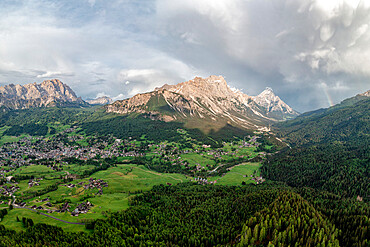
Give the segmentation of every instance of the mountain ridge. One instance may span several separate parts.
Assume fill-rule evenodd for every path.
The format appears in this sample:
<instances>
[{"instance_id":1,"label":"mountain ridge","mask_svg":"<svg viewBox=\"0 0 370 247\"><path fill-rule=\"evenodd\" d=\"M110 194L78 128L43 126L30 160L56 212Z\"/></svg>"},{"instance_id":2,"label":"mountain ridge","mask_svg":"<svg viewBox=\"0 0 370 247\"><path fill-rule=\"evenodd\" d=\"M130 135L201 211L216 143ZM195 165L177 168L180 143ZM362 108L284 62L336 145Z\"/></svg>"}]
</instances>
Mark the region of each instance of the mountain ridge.
<instances>
[{"instance_id":1,"label":"mountain ridge","mask_svg":"<svg viewBox=\"0 0 370 247\"><path fill-rule=\"evenodd\" d=\"M212 76L206 78L196 77L191 80L173 85L166 84L150 92L139 94L127 99L121 100L105 106L106 111L121 114L139 113L144 114L153 119L168 121L176 121L199 124L199 121L206 122L211 125L216 124L224 125L230 124L249 129L262 129L267 127L269 123L295 117L299 114L291 108L277 96L272 92L268 94L269 98L264 100L270 103L266 106L260 102L264 99L264 95L253 96L249 96L238 90L232 90L222 76Z\"/></svg>"},{"instance_id":2,"label":"mountain ridge","mask_svg":"<svg viewBox=\"0 0 370 247\"><path fill-rule=\"evenodd\" d=\"M25 109L35 107L43 107L61 105L82 105L86 104L81 98L77 96L73 90L66 84L57 79L53 79L51 80L45 80L39 84L35 83L26 84L22 86L18 84L17 85L11 84L3 86L0 86L0 107L2 106L11 109Z\"/></svg>"}]
</instances>

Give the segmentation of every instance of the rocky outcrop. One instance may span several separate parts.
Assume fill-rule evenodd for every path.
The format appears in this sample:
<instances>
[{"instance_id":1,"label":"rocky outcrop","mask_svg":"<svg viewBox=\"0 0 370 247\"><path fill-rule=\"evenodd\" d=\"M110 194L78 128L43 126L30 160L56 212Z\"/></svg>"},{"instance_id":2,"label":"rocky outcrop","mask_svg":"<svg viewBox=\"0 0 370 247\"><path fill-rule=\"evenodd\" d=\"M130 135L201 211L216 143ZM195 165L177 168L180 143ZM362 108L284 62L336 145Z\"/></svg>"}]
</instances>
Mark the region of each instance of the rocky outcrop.
<instances>
[{"instance_id":1,"label":"rocky outcrop","mask_svg":"<svg viewBox=\"0 0 370 247\"><path fill-rule=\"evenodd\" d=\"M271 88L267 87L264 91L257 96L252 97L255 102L260 106L262 106L265 110L265 114L266 116L274 118L278 120L283 120L297 116L299 113L294 110L277 96L276 96Z\"/></svg>"},{"instance_id":2,"label":"rocky outcrop","mask_svg":"<svg viewBox=\"0 0 370 247\"><path fill-rule=\"evenodd\" d=\"M370 90L369 90L365 92L358 95L361 96L370 97Z\"/></svg>"},{"instance_id":3,"label":"rocky outcrop","mask_svg":"<svg viewBox=\"0 0 370 247\"><path fill-rule=\"evenodd\" d=\"M86 102L92 105L104 105L112 103L113 101L112 99L106 96L101 96L103 97L99 97L95 99L86 100Z\"/></svg>"},{"instance_id":4,"label":"rocky outcrop","mask_svg":"<svg viewBox=\"0 0 370 247\"><path fill-rule=\"evenodd\" d=\"M145 114L153 119L158 119L170 121L174 120L187 122L190 119L202 119L211 122L225 122L251 129L259 129L265 127L268 123L296 116L298 113L293 110L278 97L271 92L264 92L255 97L249 96L237 90L232 90L227 84L222 76L211 76L207 78L196 77L192 80L174 85L165 85L150 92L136 95L131 98L115 102L106 106L106 111L122 114L127 114L135 112Z\"/></svg>"},{"instance_id":5,"label":"rocky outcrop","mask_svg":"<svg viewBox=\"0 0 370 247\"><path fill-rule=\"evenodd\" d=\"M35 83L23 85L16 85L12 84L3 86L0 87L0 107L3 106L7 108L14 109L25 109L33 107L41 107L61 105L81 105L86 104L82 99L77 97L73 90L67 85L56 79L44 81L40 84Z\"/></svg>"}]
</instances>

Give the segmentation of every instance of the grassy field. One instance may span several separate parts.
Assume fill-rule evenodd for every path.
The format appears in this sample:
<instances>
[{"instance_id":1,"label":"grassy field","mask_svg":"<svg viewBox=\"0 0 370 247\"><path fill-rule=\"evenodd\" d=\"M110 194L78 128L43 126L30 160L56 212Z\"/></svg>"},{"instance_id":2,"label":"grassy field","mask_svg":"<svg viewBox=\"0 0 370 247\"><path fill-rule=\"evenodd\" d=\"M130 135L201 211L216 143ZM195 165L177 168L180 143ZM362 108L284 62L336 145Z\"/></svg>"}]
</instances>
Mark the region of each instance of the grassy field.
<instances>
[{"instance_id":1,"label":"grassy field","mask_svg":"<svg viewBox=\"0 0 370 247\"><path fill-rule=\"evenodd\" d=\"M176 174L164 174L155 172L150 170L143 166L139 166L130 164L120 164L116 167L110 168L108 170L96 172L93 176L94 178L101 179L108 182L109 186L108 188L104 189L104 193L126 193L141 190L145 191L151 189L155 185L170 183L173 184L186 181L187 180L184 175Z\"/></svg>"},{"instance_id":2,"label":"grassy field","mask_svg":"<svg viewBox=\"0 0 370 247\"><path fill-rule=\"evenodd\" d=\"M217 180L217 184L222 185L241 185L243 181L248 184L249 183L256 183L252 180L251 176L256 170L256 175L259 175L259 169L261 165L260 163L245 163L238 165L231 168L231 170L221 177L214 177L208 180L211 181Z\"/></svg>"},{"instance_id":3,"label":"grassy field","mask_svg":"<svg viewBox=\"0 0 370 247\"><path fill-rule=\"evenodd\" d=\"M61 227L65 230L70 231L87 231L83 225L77 225L69 224L56 220L50 218L36 213L31 211L27 209L14 209L9 211L9 212L6 216L1 223L2 224L4 225L9 229L20 231L21 230L25 230L22 223L23 222L17 222L16 218L18 217L20 221L22 220L22 217L30 218L34 221L35 225L37 223L43 223ZM73 222L77 222L77 221L76 217L70 221ZM58 217L59 216L53 215L54 217Z\"/></svg>"},{"instance_id":4,"label":"grassy field","mask_svg":"<svg viewBox=\"0 0 370 247\"><path fill-rule=\"evenodd\" d=\"M18 196L26 194L28 192L34 192L39 191L46 188L47 187L56 184L56 183L62 181L59 179L44 179L40 181L38 186L34 186L30 188L28 185L28 180L24 180L20 181L18 185L20 189L14 194L17 196Z\"/></svg>"},{"instance_id":5,"label":"grassy field","mask_svg":"<svg viewBox=\"0 0 370 247\"><path fill-rule=\"evenodd\" d=\"M74 222L83 219L93 219L104 218L103 212L123 210L128 208L128 199L138 193L149 190L155 185L171 183L169 184L175 184L189 180L186 176L179 174L164 174L155 172L150 170L145 167L132 164L118 164L117 166L95 173L92 178L97 179L101 179L107 182L109 186L103 188L103 195L96 195L99 189L92 189L86 190L78 183L82 182L86 183L90 178L76 180L70 183L77 185L75 188L69 188L65 186L59 185L57 190L44 194L44 195L27 200L28 207L34 205L52 209L56 209L60 206L62 201L70 200L71 210L73 210L80 202L88 200L94 205L87 214L81 214L77 217L71 216L69 212L63 213L51 213L50 215L67 221ZM16 221L16 217L25 217L32 218L35 223L46 223L58 226L71 231L79 231L84 230L83 226L67 224L38 214L26 209L15 209L5 216L3 222L8 228L16 230L24 229L21 223ZM52 180L45 179L40 181L40 185L32 188L28 188L28 180L24 180L18 185L20 189L15 195L19 195L23 192L38 190L43 188L60 180L56 179ZM42 166L30 166L22 168L19 174L32 174L37 171L38 174L49 173L49 168ZM48 207L44 205L48 202L52 202L53 207ZM42 202L41 200L49 197L49 201Z\"/></svg>"},{"instance_id":6,"label":"grassy field","mask_svg":"<svg viewBox=\"0 0 370 247\"><path fill-rule=\"evenodd\" d=\"M10 136L4 135L6 136L2 136L0 140L0 146L1 146L6 143L16 142L20 140L22 138L26 136L24 135L18 137L14 136Z\"/></svg>"},{"instance_id":7,"label":"grassy field","mask_svg":"<svg viewBox=\"0 0 370 247\"><path fill-rule=\"evenodd\" d=\"M182 154L181 157L188 162L191 166L195 166L197 164L201 165L202 167L206 167L207 164L211 165L212 167L215 163L215 161L211 159L206 156L203 156L199 154L195 153L190 153L186 154Z\"/></svg>"},{"instance_id":8,"label":"grassy field","mask_svg":"<svg viewBox=\"0 0 370 247\"><path fill-rule=\"evenodd\" d=\"M49 173L54 173L54 171L50 168L46 166L42 165L29 165L31 166L26 166L19 168L13 173L10 174L15 175L33 175L37 177L39 177Z\"/></svg>"}]
</instances>

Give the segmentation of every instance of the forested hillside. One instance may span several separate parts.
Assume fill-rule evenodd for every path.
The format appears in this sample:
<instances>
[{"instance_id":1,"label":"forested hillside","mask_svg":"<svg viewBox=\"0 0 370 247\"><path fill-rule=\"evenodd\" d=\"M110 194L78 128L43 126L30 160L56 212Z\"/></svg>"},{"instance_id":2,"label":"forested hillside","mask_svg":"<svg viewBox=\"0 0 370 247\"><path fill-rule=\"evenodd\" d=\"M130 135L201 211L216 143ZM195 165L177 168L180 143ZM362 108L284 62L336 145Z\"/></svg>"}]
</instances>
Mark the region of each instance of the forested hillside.
<instances>
[{"instance_id":1,"label":"forested hillside","mask_svg":"<svg viewBox=\"0 0 370 247\"><path fill-rule=\"evenodd\" d=\"M298 246L368 246L368 237L369 220L366 216L369 212L368 204L359 204L354 201L344 201L332 194L323 193L310 189L293 190L281 184L272 183L259 186L223 186L199 185L192 183L183 183L175 186L156 186L150 191L131 199L131 206L128 210L112 213L104 220L99 220L86 226L95 229L90 233L76 233L66 232L59 228L42 224L29 225L25 232L19 232L9 231L0 225L0 246L30 245L73 246L221 246L238 244L243 247L252 244L259 246L286 246L294 244Z\"/></svg>"},{"instance_id":2,"label":"forested hillside","mask_svg":"<svg viewBox=\"0 0 370 247\"><path fill-rule=\"evenodd\" d=\"M183 123L173 122L166 122L158 120L151 120L147 115L133 114L124 116L111 113L106 113L98 107L82 108L65 108L52 107L48 108L35 108L23 110L7 111L9 110L0 111L0 127L7 126L12 127L4 132L3 135L16 136L27 134L33 136L43 136L52 131L55 126L66 125L79 127L84 134L101 136L112 135L118 138L130 138L137 139L143 136L152 141L182 141L181 136L177 133L177 129L181 128L185 128ZM210 145L214 147L220 147L223 141L234 140L236 137L242 139L247 135L253 132L226 124L224 127L205 133L196 128L188 129L188 134L193 138L204 144Z\"/></svg>"},{"instance_id":3,"label":"forested hillside","mask_svg":"<svg viewBox=\"0 0 370 247\"><path fill-rule=\"evenodd\" d=\"M343 143L363 145L370 139L370 97L362 97L358 98L354 97L346 100L340 104L327 109L323 109L316 111L303 114L295 119L275 125L275 129L278 133L278 136L288 141L292 146L301 146L305 144L322 144Z\"/></svg>"},{"instance_id":4,"label":"forested hillside","mask_svg":"<svg viewBox=\"0 0 370 247\"><path fill-rule=\"evenodd\" d=\"M300 196L294 193L288 192L282 194L267 208L255 214L243 227L241 239L239 246L257 245L261 244L265 245L272 244L276 246L288 245L295 246L316 246L320 245L329 246L339 246L339 239L338 241L339 231L332 223Z\"/></svg>"},{"instance_id":5,"label":"forested hillside","mask_svg":"<svg viewBox=\"0 0 370 247\"><path fill-rule=\"evenodd\" d=\"M296 119L279 125L280 129L279 133L280 137L285 137L287 141L291 144L292 148L287 148L279 153L269 158L264 164L262 170L262 174L268 178L273 180L284 181L289 185L297 187L308 186L332 192L343 197L359 197L365 201L369 201L370 191L370 154L369 150L370 142L370 99L366 98L356 102L348 103L300 117Z\"/></svg>"}]
</instances>

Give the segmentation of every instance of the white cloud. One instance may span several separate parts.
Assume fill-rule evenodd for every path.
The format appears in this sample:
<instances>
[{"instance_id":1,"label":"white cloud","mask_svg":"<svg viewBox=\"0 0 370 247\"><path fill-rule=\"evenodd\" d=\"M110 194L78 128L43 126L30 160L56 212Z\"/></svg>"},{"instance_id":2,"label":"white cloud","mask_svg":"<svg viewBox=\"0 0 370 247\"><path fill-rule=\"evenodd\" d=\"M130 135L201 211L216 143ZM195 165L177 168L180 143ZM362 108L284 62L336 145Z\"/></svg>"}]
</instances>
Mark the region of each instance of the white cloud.
<instances>
[{"instance_id":1,"label":"white cloud","mask_svg":"<svg viewBox=\"0 0 370 247\"><path fill-rule=\"evenodd\" d=\"M106 96L106 97L110 97L110 95L105 93L106 92L99 92L99 94L98 92L95 98L95 99Z\"/></svg>"},{"instance_id":2,"label":"white cloud","mask_svg":"<svg viewBox=\"0 0 370 247\"><path fill-rule=\"evenodd\" d=\"M114 101L119 100L121 100L125 98L124 94L120 94L114 97L112 97L113 102Z\"/></svg>"},{"instance_id":3,"label":"white cloud","mask_svg":"<svg viewBox=\"0 0 370 247\"><path fill-rule=\"evenodd\" d=\"M136 94L149 91L154 90L155 87L158 87L166 83L170 84L176 82L175 78L171 77L170 73L168 73L158 69L125 69L121 70L118 76L118 80L123 82L128 87L127 95L132 96Z\"/></svg>"},{"instance_id":4,"label":"white cloud","mask_svg":"<svg viewBox=\"0 0 370 247\"><path fill-rule=\"evenodd\" d=\"M70 72L53 71L48 71L42 74L37 75L37 78L48 78L62 76L73 76L74 74Z\"/></svg>"},{"instance_id":5,"label":"white cloud","mask_svg":"<svg viewBox=\"0 0 370 247\"><path fill-rule=\"evenodd\" d=\"M95 5L96 1L97 0L88 0L89 5L92 7Z\"/></svg>"}]
</instances>

